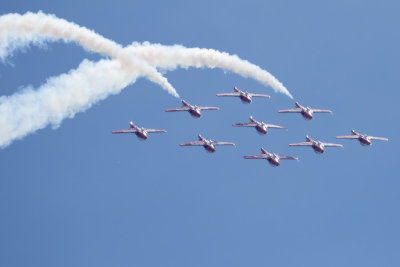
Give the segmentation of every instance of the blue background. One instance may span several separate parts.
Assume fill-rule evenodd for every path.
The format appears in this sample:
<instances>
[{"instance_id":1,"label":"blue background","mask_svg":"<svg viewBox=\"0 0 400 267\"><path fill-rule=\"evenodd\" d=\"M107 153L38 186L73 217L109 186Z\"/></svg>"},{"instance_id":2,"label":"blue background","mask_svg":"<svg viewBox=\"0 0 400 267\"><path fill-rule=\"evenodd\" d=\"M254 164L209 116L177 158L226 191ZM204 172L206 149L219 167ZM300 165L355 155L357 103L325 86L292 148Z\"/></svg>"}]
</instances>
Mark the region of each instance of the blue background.
<instances>
[{"instance_id":1,"label":"blue background","mask_svg":"<svg viewBox=\"0 0 400 267\"><path fill-rule=\"evenodd\" d=\"M333 109L333 115L317 114L313 121L304 121L299 114L278 114L276 110L294 107L294 101L252 80L219 70L193 69L168 72L166 76L183 98L194 104L220 107L221 111L204 111L202 119L193 119L186 113L164 113L165 109L180 106L180 102L149 81L141 79L118 95L110 97L72 119L66 119L56 131L48 127L12 144L0 151L0 266L325 266L400 266L400 237L398 153L398 122L400 41L398 1L95 1L73 1L8 1L0 6L0 14L41 10L89 28L123 45L136 41L216 49L237 55L268 70L283 83L300 103L318 108ZM45 49L35 47L19 53L0 66L1 95L10 95L26 85L40 86L47 78L77 67L83 58L95 60L101 58L73 44L53 43ZM168 130L168 134L152 134L146 142L141 142L133 135L111 135L111 130L127 128L130 119L141 126ZM317 139L344 144L344 149L328 148L325 154L317 155L309 148L291 148L287 144L303 141L306 134ZM198 133L215 140L236 142L237 147L218 147L215 154L206 153L202 147L179 147L179 143L196 140ZM251 105L245 105L235 98L216 98L215 93L230 92L235 85L242 89L272 95L271 100L255 99ZM259 154L261 146L278 154L298 156L300 161L283 161L279 168L271 168L267 161L242 159L243 155ZM231 123L248 121L249 114L262 121L286 126L288 130L271 130L267 136L257 135L253 128L232 128ZM372 147L361 147L357 141L337 140L334 136L350 134L351 128L371 135L389 137L389 142L375 141Z\"/></svg>"}]
</instances>

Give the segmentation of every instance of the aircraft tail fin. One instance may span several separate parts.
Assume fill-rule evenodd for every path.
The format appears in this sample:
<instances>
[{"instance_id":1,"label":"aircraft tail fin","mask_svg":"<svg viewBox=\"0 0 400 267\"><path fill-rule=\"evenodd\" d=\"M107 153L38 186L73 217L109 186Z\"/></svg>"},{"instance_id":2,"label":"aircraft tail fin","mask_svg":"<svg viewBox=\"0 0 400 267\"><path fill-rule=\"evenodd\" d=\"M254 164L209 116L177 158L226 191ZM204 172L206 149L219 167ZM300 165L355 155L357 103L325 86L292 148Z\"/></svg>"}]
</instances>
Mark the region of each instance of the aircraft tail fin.
<instances>
[{"instance_id":1,"label":"aircraft tail fin","mask_svg":"<svg viewBox=\"0 0 400 267\"><path fill-rule=\"evenodd\" d=\"M306 139L308 142L312 142L314 140L312 139L307 135L306 134Z\"/></svg>"},{"instance_id":2,"label":"aircraft tail fin","mask_svg":"<svg viewBox=\"0 0 400 267\"><path fill-rule=\"evenodd\" d=\"M185 106L189 106L189 103L184 100L182 100L182 104Z\"/></svg>"},{"instance_id":3,"label":"aircraft tail fin","mask_svg":"<svg viewBox=\"0 0 400 267\"><path fill-rule=\"evenodd\" d=\"M263 148L261 148L262 153L267 154L268 154L270 153Z\"/></svg>"},{"instance_id":4,"label":"aircraft tail fin","mask_svg":"<svg viewBox=\"0 0 400 267\"><path fill-rule=\"evenodd\" d=\"M137 128L136 127L136 126L132 121L130 122L129 123L130 127L133 129Z\"/></svg>"},{"instance_id":5,"label":"aircraft tail fin","mask_svg":"<svg viewBox=\"0 0 400 267\"><path fill-rule=\"evenodd\" d=\"M250 116L250 120L251 122L255 122L255 118L254 120L253 116Z\"/></svg>"},{"instance_id":6,"label":"aircraft tail fin","mask_svg":"<svg viewBox=\"0 0 400 267\"><path fill-rule=\"evenodd\" d=\"M359 133L354 130L351 130L352 134L355 135L359 135Z\"/></svg>"},{"instance_id":7,"label":"aircraft tail fin","mask_svg":"<svg viewBox=\"0 0 400 267\"><path fill-rule=\"evenodd\" d=\"M296 107L298 108L302 108L302 104L301 106L298 102L295 102Z\"/></svg>"},{"instance_id":8,"label":"aircraft tail fin","mask_svg":"<svg viewBox=\"0 0 400 267\"><path fill-rule=\"evenodd\" d=\"M198 137L200 141L204 141L204 137L201 136L201 134L198 134Z\"/></svg>"},{"instance_id":9,"label":"aircraft tail fin","mask_svg":"<svg viewBox=\"0 0 400 267\"><path fill-rule=\"evenodd\" d=\"M235 85L234 90L236 92L240 92L240 91Z\"/></svg>"}]
</instances>

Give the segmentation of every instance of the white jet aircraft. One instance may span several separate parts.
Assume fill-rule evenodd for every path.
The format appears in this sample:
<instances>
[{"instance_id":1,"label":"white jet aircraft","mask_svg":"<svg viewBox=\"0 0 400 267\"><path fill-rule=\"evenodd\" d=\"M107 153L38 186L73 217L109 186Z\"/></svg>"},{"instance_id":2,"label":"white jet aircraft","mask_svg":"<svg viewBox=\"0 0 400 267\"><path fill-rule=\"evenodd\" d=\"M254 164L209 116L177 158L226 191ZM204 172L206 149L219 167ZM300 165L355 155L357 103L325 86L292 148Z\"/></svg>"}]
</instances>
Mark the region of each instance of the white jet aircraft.
<instances>
[{"instance_id":1,"label":"white jet aircraft","mask_svg":"<svg viewBox=\"0 0 400 267\"><path fill-rule=\"evenodd\" d=\"M199 140L199 141L190 142L188 143L183 143L179 145L182 146L202 146L207 150L205 151L213 153L216 151L215 146L218 145L230 145L235 146L235 144L230 142L220 142L206 139L199 134L198 136Z\"/></svg>"},{"instance_id":2,"label":"white jet aircraft","mask_svg":"<svg viewBox=\"0 0 400 267\"><path fill-rule=\"evenodd\" d=\"M332 113L332 111L331 110L315 109L309 107L305 107L296 102L295 104L297 108L284 110L279 110L278 113L301 113L301 114L305 119L309 120L313 119L313 113Z\"/></svg>"},{"instance_id":3,"label":"white jet aircraft","mask_svg":"<svg viewBox=\"0 0 400 267\"><path fill-rule=\"evenodd\" d=\"M359 141L361 145L367 146L372 145L371 139L372 140L381 140L386 141L390 140L388 138L380 137L369 136L365 134L361 134L351 129L352 135L344 136L336 136L336 138L341 139L350 139L357 140Z\"/></svg>"},{"instance_id":4,"label":"white jet aircraft","mask_svg":"<svg viewBox=\"0 0 400 267\"><path fill-rule=\"evenodd\" d=\"M268 132L268 128L272 128L285 129L285 127L276 125L270 124L260 121L255 120L251 115L250 118L250 122L246 123L240 123L232 124L232 126L251 127L255 127L255 128L259 134L267 134Z\"/></svg>"},{"instance_id":5,"label":"white jet aircraft","mask_svg":"<svg viewBox=\"0 0 400 267\"><path fill-rule=\"evenodd\" d=\"M299 143L289 144L289 146L311 146L317 154L318 153L323 153L325 152L324 147L342 147L344 146L340 144L328 143L315 140L311 139L307 134L306 138L307 142L303 142Z\"/></svg>"},{"instance_id":6,"label":"white jet aircraft","mask_svg":"<svg viewBox=\"0 0 400 267\"><path fill-rule=\"evenodd\" d=\"M143 140L149 139L148 138L148 133L157 133L166 132L166 130L150 129L139 127L133 124L133 122L130 122L129 124L131 128L129 129L122 130L118 130L112 131L112 134L127 133L132 133L136 134L137 137Z\"/></svg>"},{"instance_id":7,"label":"white jet aircraft","mask_svg":"<svg viewBox=\"0 0 400 267\"><path fill-rule=\"evenodd\" d=\"M270 153L263 148L261 148L262 154L258 155L244 156L245 159L266 159L272 166L276 167L280 165L279 159L285 159L298 160L298 158L297 157L285 156L278 155L274 153Z\"/></svg>"},{"instance_id":8,"label":"white jet aircraft","mask_svg":"<svg viewBox=\"0 0 400 267\"><path fill-rule=\"evenodd\" d=\"M202 106L192 105L187 102L184 100L182 100L182 102L183 106L181 107L169 109L165 110L165 112L182 111L188 111L192 117L199 118L202 116L201 111L202 110L219 110L219 108L217 107L212 107Z\"/></svg>"},{"instance_id":9,"label":"white jet aircraft","mask_svg":"<svg viewBox=\"0 0 400 267\"><path fill-rule=\"evenodd\" d=\"M221 93L216 95L219 96L228 96L239 97L243 103L251 103L252 101L252 97L257 97L270 98L270 96L265 94L258 94L246 92L240 90L236 87L234 87L234 92L232 93Z\"/></svg>"}]
</instances>

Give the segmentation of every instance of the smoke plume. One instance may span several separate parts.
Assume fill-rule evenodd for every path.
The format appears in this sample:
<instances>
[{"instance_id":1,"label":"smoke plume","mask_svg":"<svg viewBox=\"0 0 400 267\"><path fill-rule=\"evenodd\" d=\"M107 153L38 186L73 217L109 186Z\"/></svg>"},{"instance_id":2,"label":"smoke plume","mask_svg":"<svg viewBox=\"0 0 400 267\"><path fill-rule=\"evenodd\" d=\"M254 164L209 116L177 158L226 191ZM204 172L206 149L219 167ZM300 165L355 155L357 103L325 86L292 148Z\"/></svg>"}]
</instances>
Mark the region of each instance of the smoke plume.
<instances>
[{"instance_id":1,"label":"smoke plume","mask_svg":"<svg viewBox=\"0 0 400 267\"><path fill-rule=\"evenodd\" d=\"M187 48L181 45L165 46L158 44L151 44L147 42L142 44L134 43L126 49L138 57L143 59L151 65L164 70L173 70L178 67L186 68L190 67L201 68L205 67L213 69L214 68L219 68L227 71L231 71L244 77L252 78L265 85L270 86L277 92L282 93L292 98L293 98L289 91L273 76L268 72L260 68L260 67L240 58L235 55L231 55L225 52L221 52L213 49Z\"/></svg>"},{"instance_id":2,"label":"smoke plume","mask_svg":"<svg viewBox=\"0 0 400 267\"><path fill-rule=\"evenodd\" d=\"M17 50L33 45L42 45L50 41L75 42L90 51L96 52L111 58L93 62L84 59L77 69L58 76L49 78L46 83L37 89L27 88L13 95L0 97L0 148L9 145L13 140L20 139L29 134L50 124L56 127L66 118L72 118L76 113L84 111L96 103L112 94L117 94L125 87L135 82L138 77L143 76L159 85L173 95L179 97L175 90L157 69L168 70L173 70L179 67L185 68L194 67L220 68L227 71L231 71L245 77L253 78L263 84L271 86L274 90L292 97L288 90L274 77L270 73L251 63L236 56L210 49L188 48L177 45L173 46L145 43L141 44L135 43L125 48L118 44L90 30L52 15L29 12L23 15L17 14L9 14L0 17L0 57L3 61Z\"/></svg>"},{"instance_id":3,"label":"smoke plume","mask_svg":"<svg viewBox=\"0 0 400 267\"><path fill-rule=\"evenodd\" d=\"M132 53L128 53L118 44L86 28L56 17L53 15L48 15L41 12L37 13L28 12L24 15L16 14L8 14L0 17L0 58L3 60L16 49L26 47L31 43L36 44L42 44L47 41L54 41L61 40L65 42L75 42L87 49L115 59L118 59L128 71L135 71L146 77L151 81L156 83L176 97L179 97L176 91L165 77L164 77L153 67L142 60L135 57Z\"/></svg>"},{"instance_id":4,"label":"smoke plume","mask_svg":"<svg viewBox=\"0 0 400 267\"><path fill-rule=\"evenodd\" d=\"M60 76L49 78L46 83L37 89L27 88L13 95L0 97L0 148L9 145L13 140L22 138L28 134L45 127L50 124L54 127L58 127L62 120L66 118L73 118L76 113L84 111L89 108L95 103L106 98L111 94L118 94L124 88L130 84L134 83L139 74L138 72L127 72L118 61L105 59L98 62L92 62L86 59L80 64L78 68ZM103 75L107 72L107 76Z\"/></svg>"}]
</instances>

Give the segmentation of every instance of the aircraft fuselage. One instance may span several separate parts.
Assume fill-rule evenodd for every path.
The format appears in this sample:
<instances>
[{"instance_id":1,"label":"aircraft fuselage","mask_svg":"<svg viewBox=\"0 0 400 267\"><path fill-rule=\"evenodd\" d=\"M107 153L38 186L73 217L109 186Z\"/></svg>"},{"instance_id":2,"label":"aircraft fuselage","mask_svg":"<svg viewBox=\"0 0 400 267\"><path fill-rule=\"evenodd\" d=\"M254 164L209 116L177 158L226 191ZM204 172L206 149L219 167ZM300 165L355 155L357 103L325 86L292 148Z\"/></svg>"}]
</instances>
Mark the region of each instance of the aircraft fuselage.
<instances>
[{"instance_id":1,"label":"aircraft fuselage","mask_svg":"<svg viewBox=\"0 0 400 267\"><path fill-rule=\"evenodd\" d=\"M268 160L268 161L273 167L277 167L280 166L280 162L277 160L271 157L266 159Z\"/></svg>"},{"instance_id":2,"label":"aircraft fuselage","mask_svg":"<svg viewBox=\"0 0 400 267\"><path fill-rule=\"evenodd\" d=\"M323 153L325 152L324 147L322 144L313 144L312 147L316 153Z\"/></svg>"},{"instance_id":3,"label":"aircraft fuselage","mask_svg":"<svg viewBox=\"0 0 400 267\"><path fill-rule=\"evenodd\" d=\"M372 143L369 139L369 138L362 136L361 135L358 139L361 145L368 146L372 144Z\"/></svg>"},{"instance_id":4,"label":"aircraft fuselage","mask_svg":"<svg viewBox=\"0 0 400 267\"><path fill-rule=\"evenodd\" d=\"M255 127L258 133L263 134L267 134L268 132L267 127L266 127L263 125L258 125Z\"/></svg>"},{"instance_id":5,"label":"aircraft fuselage","mask_svg":"<svg viewBox=\"0 0 400 267\"><path fill-rule=\"evenodd\" d=\"M302 116L306 119L309 120L313 119L313 112L311 110L307 109L303 109L301 112Z\"/></svg>"},{"instance_id":6,"label":"aircraft fuselage","mask_svg":"<svg viewBox=\"0 0 400 267\"><path fill-rule=\"evenodd\" d=\"M201 109L195 108L191 108L189 111L189 112L192 117L199 118L202 116L200 110Z\"/></svg>"},{"instance_id":7,"label":"aircraft fuselage","mask_svg":"<svg viewBox=\"0 0 400 267\"><path fill-rule=\"evenodd\" d=\"M248 95L246 94L242 94L239 96L242 102L245 103L250 103L252 102L252 98Z\"/></svg>"},{"instance_id":8,"label":"aircraft fuselage","mask_svg":"<svg viewBox=\"0 0 400 267\"><path fill-rule=\"evenodd\" d=\"M134 133L136 134L138 138L145 140L148 139L148 136L146 131L139 129Z\"/></svg>"},{"instance_id":9,"label":"aircraft fuselage","mask_svg":"<svg viewBox=\"0 0 400 267\"><path fill-rule=\"evenodd\" d=\"M203 146L206 150L207 152L214 153L216 150L213 144L204 144Z\"/></svg>"}]
</instances>

